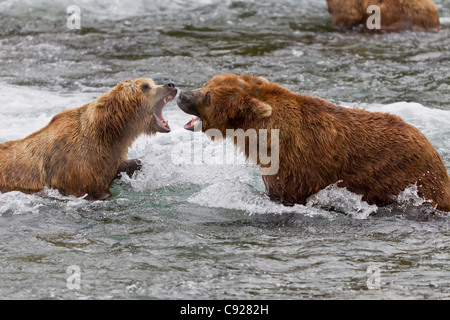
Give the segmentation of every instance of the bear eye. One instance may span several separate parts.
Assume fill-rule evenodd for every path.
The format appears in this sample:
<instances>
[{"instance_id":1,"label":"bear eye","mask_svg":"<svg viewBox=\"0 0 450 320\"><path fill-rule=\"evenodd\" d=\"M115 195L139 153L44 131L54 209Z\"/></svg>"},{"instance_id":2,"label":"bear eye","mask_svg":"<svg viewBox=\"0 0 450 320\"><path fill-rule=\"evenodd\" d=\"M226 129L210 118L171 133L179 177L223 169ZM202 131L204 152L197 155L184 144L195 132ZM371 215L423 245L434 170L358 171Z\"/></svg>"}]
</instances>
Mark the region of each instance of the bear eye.
<instances>
[{"instance_id":1,"label":"bear eye","mask_svg":"<svg viewBox=\"0 0 450 320\"><path fill-rule=\"evenodd\" d=\"M210 95L211 94L207 93L204 98L203 101L204 105L207 107L209 107L211 104L211 100Z\"/></svg>"},{"instance_id":2,"label":"bear eye","mask_svg":"<svg viewBox=\"0 0 450 320\"><path fill-rule=\"evenodd\" d=\"M150 91L151 89L150 85L148 83L144 83L141 87L142 92L146 93Z\"/></svg>"}]
</instances>

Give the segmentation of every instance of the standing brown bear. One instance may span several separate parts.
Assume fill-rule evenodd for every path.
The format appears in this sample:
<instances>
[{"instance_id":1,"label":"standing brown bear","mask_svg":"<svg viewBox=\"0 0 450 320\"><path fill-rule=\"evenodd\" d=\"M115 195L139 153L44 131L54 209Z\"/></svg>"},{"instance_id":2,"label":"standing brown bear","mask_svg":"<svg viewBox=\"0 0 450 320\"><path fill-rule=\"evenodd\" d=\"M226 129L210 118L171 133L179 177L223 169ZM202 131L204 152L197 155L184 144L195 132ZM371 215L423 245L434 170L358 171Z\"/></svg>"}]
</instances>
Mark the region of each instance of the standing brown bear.
<instances>
[{"instance_id":1,"label":"standing brown bear","mask_svg":"<svg viewBox=\"0 0 450 320\"><path fill-rule=\"evenodd\" d=\"M274 146L279 155L278 172L271 175L263 175L266 191L272 200L276 200L288 205L297 203L305 204L308 198L326 187L339 181L338 185L363 196L364 201L381 206L395 202L397 195L411 185L417 184L419 196L429 200L433 206L442 211L450 211L450 179L443 161L435 149L420 131L394 115L336 106L322 99L294 93L263 78L249 75L236 76L223 74L216 76L206 84L204 88L180 93L177 103L184 112L198 117L187 124L184 128L191 130L202 121L202 132L215 128L225 137L228 129L257 130L268 129L269 139L263 143L270 148L269 153L274 152ZM279 129L279 144L273 146L270 140L273 129ZM238 144L248 157L249 144L247 140L245 144ZM255 161L264 169L258 157Z\"/></svg>"},{"instance_id":2,"label":"standing brown bear","mask_svg":"<svg viewBox=\"0 0 450 320\"><path fill-rule=\"evenodd\" d=\"M439 31L441 27L437 9L432 0L327 0L328 8L332 18L333 29L344 29L353 27L361 24L366 28L368 19L373 15L373 11L367 12L370 5L377 5L380 9L381 30L386 31L401 31L405 30L420 31Z\"/></svg>"},{"instance_id":3,"label":"standing brown bear","mask_svg":"<svg viewBox=\"0 0 450 320\"><path fill-rule=\"evenodd\" d=\"M140 160L126 160L129 147L138 136L144 133L151 135L157 132L170 132L170 128L162 116L162 108L177 95L177 91L172 83L160 86L150 79L138 79L122 82L105 94L88 104L77 109L63 111L55 116L47 126L23 139L0 144L0 192L20 191L25 192L38 192L46 187L57 189L64 195L84 196L88 199L107 199L110 195L110 188L117 175L124 172L131 176L133 172L141 168Z\"/></svg>"}]
</instances>

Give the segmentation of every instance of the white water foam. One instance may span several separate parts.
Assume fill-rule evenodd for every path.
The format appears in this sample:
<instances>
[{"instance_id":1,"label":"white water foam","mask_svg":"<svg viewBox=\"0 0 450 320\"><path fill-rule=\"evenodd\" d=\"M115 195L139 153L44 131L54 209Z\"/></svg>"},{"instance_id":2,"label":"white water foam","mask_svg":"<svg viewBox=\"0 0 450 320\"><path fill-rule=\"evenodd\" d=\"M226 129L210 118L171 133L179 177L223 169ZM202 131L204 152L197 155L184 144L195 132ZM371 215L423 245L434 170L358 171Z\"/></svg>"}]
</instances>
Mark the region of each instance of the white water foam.
<instances>
[{"instance_id":1,"label":"white water foam","mask_svg":"<svg viewBox=\"0 0 450 320\"><path fill-rule=\"evenodd\" d=\"M310 207L319 207L325 209L331 209L335 211L345 213L357 219L367 219L372 214L377 212L378 208L376 205L370 205L366 202L362 200L363 196L351 192L346 189L337 186L338 182L327 187L308 199L307 206Z\"/></svg>"},{"instance_id":2,"label":"white water foam","mask_svg":"<svg viewBox=\"0 0 450 320\"><path fill-rule=\"evenodd\" d=\"M256 214L276 214L295 213L304 215L310 217L324 217L332 219L338 214L344 214L354 219L363 220L367 219L372 215L377 213L380 208L375 205L371 205L362 200L362 196L351 192L344 188L338 187L337 184L333 184L315 194L308 199L306 205L285 206L281 204L271 201L265 193L244 182L227 181L213 184L206 187L199 192L189 197L188 202L202 206L213 208L219 208L246 212L251 215ZM420 215L430 212L431 207L428 205L430 201L419 197L416 184L408 187L398 195L396 205L388 207L388 211L396 210L402 212L406 212L413 208L419 209Z\"/></svg>"},{"instance_id":3,"label":"white water foam","mask_svg":"<svg viewBox=\"0 0 450 320\"><path fill-rule=\"evenodd\" d=\"M397 202L401 207L412 206L417 206L415 207L421 206L428 203L431 203L431 201L421 197L418 195L418 191L417 184L415 184L410 186L400 193L397 197Z\"/></svg>"},{"instance_id":4,"label":"white water foam","mask_svg":"<svg viewBox=\"0 0 450 320\"><path fill-rule=\"evenodd\" d=\"M14 191L16 192L12 192L3 194L0 193L0 216L16 215L27 214L38 214L40 208L44 205L36 195L30 195Z\"/></svg>"},{"instance_id":5,"label":"white water foam","mask_svg":"<svg viewBox=\"0 0 450 320\"><path fill-rule=\"evenodd\" d=\"M11 16L23 17L25 15L36 16L40 16L45 12L45 17L50 21L60 20L69 17L66 13L67 8L72 5L76 5L81 9L82 18L86 15L90 17L95 17L95 19L122 19L131 16L136 16L150 13L155 14L155 10L162 11L173 10L187 7L198 7L211 4L217 2L217 0L199 0L188 3L183 0L173 0L169 2L159 1L133 0L134 1L112 0L98 0L94 1L88 0L79 0L75 1L69 0L60 0L56 2L52 0L7 0L0 2L0 11Z\"/></svg>"},{"instance_id":6,"label":"white water foam","mask_svg":"<svg viewBox=\"0 0 450 320\"><path fill-rule=\"evenodd\" d=\"M441 25L450 25L450 17L442 17L438 20L440 20Z\"/></svg>"},{"instance_id":7,"label":"white water foam","mask_svg":"<svg viewBox=\"0 0 450 320\"><path fill-rule=\"evenodd\" d=\"M89 201L72 196L63 196L58 190L45 188L44 190L35 194L27 194L16 191L5 193L0 193L0 217L3 216L34 214L39 214L48 211L50 208L60 213L73 213L82 208L102 208L107 204L101 201Z\"/></svg>"},{"instance_id":8,"label":"white water foam","mask_svg":"<svg viewBox=\"0 0 450 320\"><path fill-rule=\"evenodd\" d=\"M79 107L90 101L95 100L95 95L86 93L70 95L62 95L55 93L37 89L4 84L0 83L0 142L4 142L23 138L48 124L54 115L65 109L69 109Z\"/></svg>"},{"instance_id":9,"label":"white water foam","mask_svg":"<svg viewBox=\"0 0 450 320\"><path fill-rule=\"evenodd\" d=\"M271 214L294 213L299 213L308 216L321 216L332 217L329 212L324 211L314 207L308 207L301 205L295 205L290 207L271 201L265 193L258 190L246 183L242 182L227 181L213 184L208 186L199 192L191 196L188 200L190 203L213 208L220 208L243 211L252 214Z\"/></svg>"},{"instance_id":10,"label":"white water foam","mask_svg":"<svg viewBox=\"0 0 450 320\"><path fill-rule=\"evenodd\" d=\"M281 204L271 201L265 193L257 190L252 186L248 184L240 182L223 182L210 185L192 196L188 200L189 202L203 206L215 208L220 208L243 211L252 214L272 214L299 213L309 217L316 216L331 218L335 216L330 210L335 212L344 213L356 219L366 219L372 214L377 212L378 208L376 205L370 205L366 202L361 200L362 196L353 193L344 188L339 188L334 184L326 188L315 195L308 199L306 205L285 206Z\"/></svg>"}]
</instances>

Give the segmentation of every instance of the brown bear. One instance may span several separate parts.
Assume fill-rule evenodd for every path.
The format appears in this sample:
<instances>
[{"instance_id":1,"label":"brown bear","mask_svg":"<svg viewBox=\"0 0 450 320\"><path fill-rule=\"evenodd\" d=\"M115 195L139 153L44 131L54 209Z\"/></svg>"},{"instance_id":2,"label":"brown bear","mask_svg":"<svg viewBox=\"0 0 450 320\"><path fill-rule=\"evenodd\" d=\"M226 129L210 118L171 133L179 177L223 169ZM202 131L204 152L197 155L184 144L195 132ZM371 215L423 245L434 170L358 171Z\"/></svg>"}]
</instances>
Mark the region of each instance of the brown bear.
<instances>
[{"instance_id":1,"label":"brown bear","mask_svg":"<svg viewBox=\"0 0 450 320\"><path fill-rule=\"evenodd\" d=\"M56 115L47 126L23 139L0 144L0 192L20 191L28 193L35 192L48 188L58 189L62 194L81 197L86 195L86 199L106 199L111 195L109 190L117 175L124 172L131 176L133 172L140 169L142 164L137 160L126 160L128 149L136 138L143 133L151 135L157 132L167 133L171 131L167 121L162 116L163 107L176 96L177 90L172 82L162 86L149 79L138 79L121 82L107 93L102 95L92 102L74 110L65 110Z\"/></svg>"},{"instance_id":2,"label":"brown bear","mask_svg":"<svg viewBox=\"0 0 450 320\"><path fill-rule=\"evenodd\" d=\"M294 93L263 78L250 75L241 76L222 74L211 79L204 88L181 92L177 100L179 107L185 112L198 117L186 124L185 129L192 130L201 123L201 130L205 132L212 128L219 130L225 137L228 129L247 131L252 128L256 131L267 130L269 134L269 139L265 142L270 154L276 147L279 154L278 172L270 175L263 175L266 191L270 198L286 205L305 204L308 198L328 186L337 182L339 186L361 195L367 203L382 206L395 202L397 195L411 185L417 184L418 195L430 201L433 207L443 211L450 211L450 179L443 161L435 149L421 132L395 115L341 107L319 98ZM279 129L279 143L275 146L270 140L270 132ZM249 141L239 145L233 137L248 158ZM263 169L258 157L255 162Z\"/></svg>"},{"instance_id":3,"label":"brown bear","mask_svg":"<svg viewBox=\"0 0 450 320\"><path fill-rule=\"evenodd\" d=\"M332 17L332 24L334 29L344 29L353 27L361 24L367 29L367 21L376 14L373 10L368 10L369 6L374 5L378 6L380 10L380 26L382 31L401 31L405 30L418 31L432 31L437 32L441 28L437 9L432 0L327 0L328 9Z\"/></svg>"}]
</instances>

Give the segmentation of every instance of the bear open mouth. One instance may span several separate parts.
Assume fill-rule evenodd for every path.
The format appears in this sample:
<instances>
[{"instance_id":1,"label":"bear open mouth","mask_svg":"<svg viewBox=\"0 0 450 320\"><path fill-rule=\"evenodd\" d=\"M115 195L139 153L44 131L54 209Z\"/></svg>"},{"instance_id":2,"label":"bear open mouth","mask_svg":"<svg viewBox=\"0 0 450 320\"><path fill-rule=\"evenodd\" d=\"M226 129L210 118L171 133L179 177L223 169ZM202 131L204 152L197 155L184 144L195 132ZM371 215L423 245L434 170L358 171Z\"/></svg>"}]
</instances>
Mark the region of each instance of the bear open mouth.
<instances>
[{"instance_id":1,"label":"bear open mouth","mask_svg":"<svg viewBox=\"0 0 450 320\"><path fill-rule=\"evenodd\" d=\"M162 111L168 102L170 102L174 99L177 94L177 90L175 89L174 89L164 98L160 100L154 108L153 111L153 115L159 128L160 128L162 132L170 132L171 130L167 120L165 120L162 114Z\"/></svg>"},{"instance_id":2,"label":"bear open mouth","mask_svg":"<svg viewBox=\"0 0 450 320\"><path fill-rule=\"evenodd\" d=\"M197 117L195 118L193 118L183 127L187 130L192 131L196 131L201 124L202 121L201 118Z\"/></svg>"}]
</instances>

